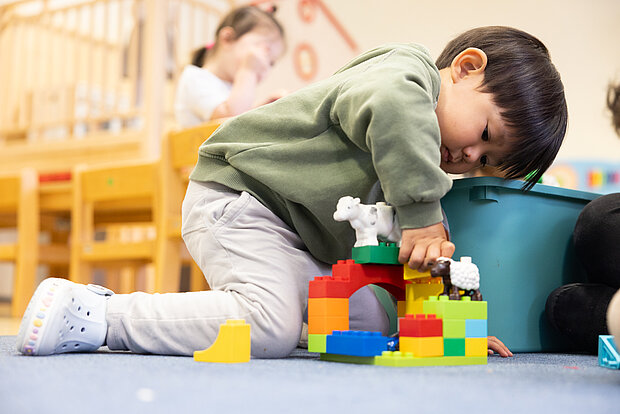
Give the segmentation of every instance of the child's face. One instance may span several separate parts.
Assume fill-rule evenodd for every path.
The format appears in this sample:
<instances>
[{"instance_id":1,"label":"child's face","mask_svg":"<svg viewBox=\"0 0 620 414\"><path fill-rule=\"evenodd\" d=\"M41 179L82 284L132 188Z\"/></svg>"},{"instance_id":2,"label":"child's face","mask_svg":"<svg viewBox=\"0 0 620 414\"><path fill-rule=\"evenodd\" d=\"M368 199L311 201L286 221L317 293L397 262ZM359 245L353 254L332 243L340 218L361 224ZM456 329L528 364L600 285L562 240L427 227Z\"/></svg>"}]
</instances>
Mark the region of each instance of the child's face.
<instances>
[{"instance_id":1,"label":"child's face","mask_svg":"<svg viewBox=\"0 0 620 414\"><path fill-rule=\"evenodd\" d=\"M491 94L482 92L478 89L482 82L486 63L486 56L484 56L484 67L477 61L456 62L461 66L457 68L451 67L440 70L442 82L436 113L441 133L441 168L446 172L456 174L464 173L482 165L498 166L509 149L508 130L500 114L500 109L493 101Z\"/></svg>"},{"instance_id":2,"label":"child's face","mask_svg":"<svg viewBox=\"0 0 620 414\"><path fill-rule=\"evenodd\" d=\"M249 54L253 54L262 60L270 69L281 56L284 50L284 45L283 40L278 29L270 26L259 25L254 29L238 38L235 42L234 49L239 63Z\"/></svg>"}]
</instances>

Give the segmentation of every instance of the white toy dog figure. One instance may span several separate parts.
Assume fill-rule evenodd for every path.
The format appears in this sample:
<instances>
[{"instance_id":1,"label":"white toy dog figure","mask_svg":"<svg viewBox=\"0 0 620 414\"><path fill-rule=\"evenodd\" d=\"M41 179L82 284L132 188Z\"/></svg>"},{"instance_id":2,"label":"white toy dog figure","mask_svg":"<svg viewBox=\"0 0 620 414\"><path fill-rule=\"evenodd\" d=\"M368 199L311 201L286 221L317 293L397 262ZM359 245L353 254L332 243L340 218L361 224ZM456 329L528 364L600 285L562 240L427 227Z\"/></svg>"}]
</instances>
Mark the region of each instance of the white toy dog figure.
<instances>
[{"instance_id":1,"label":"white toy dog figure","mask_svg":"<svg viewBox=\"0 0 620 414\"><path fill-rule=\"evenodd\" d=\"M392 242L400 242L401 236L401 232L394 211L392 207L383 202L379 202L374 205L369 205L361 204L360 199L349 196L344 196L338 201L336 210L333 216L334 220L339 221L349 221L356 234L356 240L355 247L366 246L379 246L378 236Z\"/></svg>"}]
</instances>

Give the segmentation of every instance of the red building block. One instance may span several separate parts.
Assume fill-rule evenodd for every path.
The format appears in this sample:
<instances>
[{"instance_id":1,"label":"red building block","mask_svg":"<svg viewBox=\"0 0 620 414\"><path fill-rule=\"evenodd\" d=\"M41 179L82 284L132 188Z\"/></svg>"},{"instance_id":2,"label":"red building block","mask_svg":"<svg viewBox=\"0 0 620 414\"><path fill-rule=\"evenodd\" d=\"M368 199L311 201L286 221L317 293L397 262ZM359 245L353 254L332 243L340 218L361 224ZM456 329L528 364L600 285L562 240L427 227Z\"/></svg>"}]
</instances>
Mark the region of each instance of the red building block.
<instances>
[{"instance_id":1,"label":"red building block","mask_svg":"<svg viewBox=\"0 0 620 414\"><path fill-rule=\"evenodd\" d=\"M428 337L443 336L443 326L442 319L438 319L435 314L421 314L413 315L409 314L402 318L399 319L399 332L401 337Z\"/></svg>"},{"instance_id":2,"label":"red building block","mask_svg":"<svg viewBox=\"0 0 620 414\"><path fill-rule=\"evenodd\" d=\"M342 260L332 266L332 276L316 277L309 285L309 298L323 298L327 297L338 298L348 298L356 291L361 288L370 284L374 284L382 287L395 296L397 300L405 300L405 282L403 278L403 265L358 264L351 260Z\"/></svg>"}]
</instances>

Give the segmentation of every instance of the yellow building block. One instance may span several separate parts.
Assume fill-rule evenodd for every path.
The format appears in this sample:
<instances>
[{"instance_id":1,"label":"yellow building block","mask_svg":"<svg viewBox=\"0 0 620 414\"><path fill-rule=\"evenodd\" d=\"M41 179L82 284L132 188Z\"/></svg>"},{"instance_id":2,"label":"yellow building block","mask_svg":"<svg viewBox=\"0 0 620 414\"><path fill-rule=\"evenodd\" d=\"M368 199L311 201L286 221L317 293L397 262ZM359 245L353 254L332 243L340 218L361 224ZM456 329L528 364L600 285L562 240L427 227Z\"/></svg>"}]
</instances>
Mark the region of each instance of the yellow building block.
<instances>
[{"instance_id":1,"label":"yellow building block","mask_svg":"<svg viewBox=\"0 0 620 414\"><path fill-rule=\"evenodd\" d=\"M486 356L488 353L487 342L487 338L465 338L465 356Z\"/></svg>"},{"instance_id":2,"label":"yellow building block","mask_svg":"<svg viewBox=\"0 0 620 414\"><path fill-rule=\"evenodd\" d=\"M422 278L431 277L430 271L420 272L409 267L408 264L404 264L406 265L403 265L403 276L404 280L410 280Z\"/></svg>"},{"instance_id":3,"label":"yellow building block","mask_svg":"<svg viewBox=\"0 0 620 414\"><path fill-rule=\"evenodd\" d=\"M443 337L404 337L400 336L399 343L400 351L403 353L411 352L416 357L430 357L443 356Z\"/></svg>"},{"instance_id":4,"label":"yellow building block","mask_svg":"<svg viewBox=\"0 0 620 414\"><path fill-rule=\"evenodd\" d=\"M220 325L220 329L217 337L212 346L204 350L194 352L194 360L202 362L235 363L248 362L250 359L251 343L250 338L250 325L246 323L243 319L235 320L227 320L225 324Z\"/></svg>"},{"instance_id":5,"label":"yellow building block","mask_svg":"<svg viewBox=\"0 0 620 414\"><path fill-rule=\"evenodd\" d=\"M309 315L308 320L308 334L332 334L333 331L336 330L344 331L349 330L349 317L340 317L318 316L310 317Z\"/></svg>"},{"instance_id":6,"label":"yellow building block","mask_svg":"<svg viewBox=\"0 0 620 414\"><path fill-rule=\"evenodd\" d=\"M405 317L406 313L406 301L397 301L397 315L400 319L400 317Z\"/></svg>"},{"instance_id":7,"label":"yellow building block","mask_svg":"<svg viewBox=\"0 0 620 414\"><path fill-rule=\"evenodd\" d=\"M308 317L321 317L325 316L336 317L349 317L349 298L309 298L308 303Z\"/></svg>"},{"instance_id":8,"label":"yellow building block","mask_svg":"<svg viewBox=\"0 0 620 414\"><path fill-rule=\"evenodd\" d=\"M419 314L424 313L423 306L423 302L431 296L436 296L443 292L444 287L440 280L442 278L428 278L429 282L425 283L410 283L406 284L406 305L405 314Z\"/></svg>"}]
</instances>

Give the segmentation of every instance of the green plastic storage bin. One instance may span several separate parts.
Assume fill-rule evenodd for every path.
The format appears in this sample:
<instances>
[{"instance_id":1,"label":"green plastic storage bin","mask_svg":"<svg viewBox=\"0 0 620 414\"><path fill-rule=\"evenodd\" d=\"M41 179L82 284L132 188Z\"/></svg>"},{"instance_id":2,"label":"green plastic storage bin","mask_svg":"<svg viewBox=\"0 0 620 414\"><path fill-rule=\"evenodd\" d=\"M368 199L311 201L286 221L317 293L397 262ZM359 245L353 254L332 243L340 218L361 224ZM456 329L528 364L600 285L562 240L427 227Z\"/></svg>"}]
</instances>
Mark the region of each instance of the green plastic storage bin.
<instances>
[{"instance_id":1,"label":"green plastic storage bin","mask_svg":"<svg viewBox=\"0 0 620 414\"><path fill-rule=\"evenodd\" d=\"M477 177L455 180L452 189L442 200L442 205L448 218L452 240L456 246L455 258L470 256L480 269L481 289L484 299L488 301L488 333L501 339L513 352L558 352L566 349L563 339L548 325L544 311L548 294L561 285L585 280L585 273L575 258L572 243L572 233L579 214L586 204L600 195L596 194L536 184L530 192L522 192L522 181L509 181L493 177Z\"/></svg>"}]
</instances>

